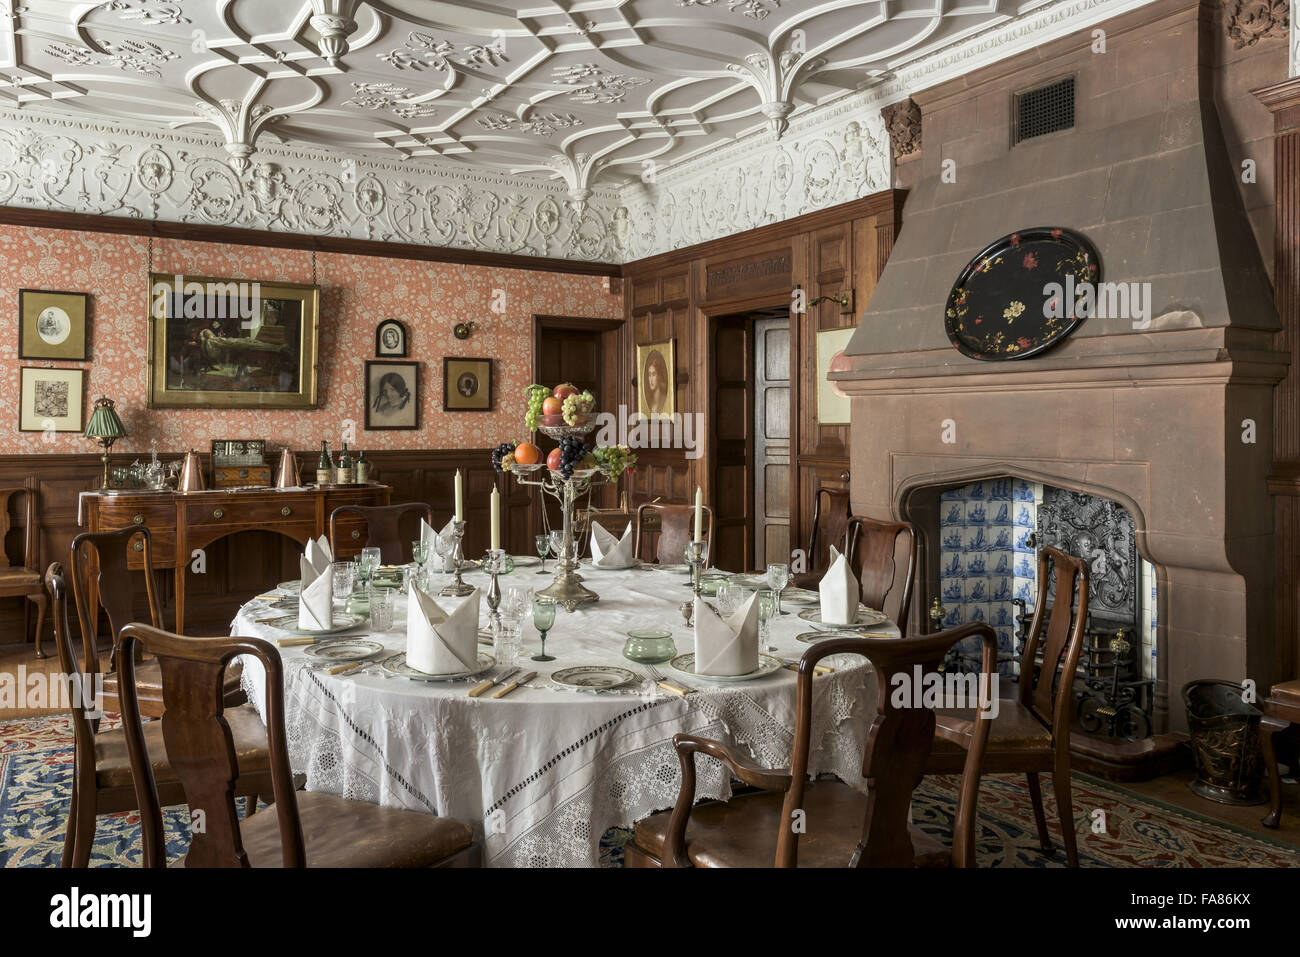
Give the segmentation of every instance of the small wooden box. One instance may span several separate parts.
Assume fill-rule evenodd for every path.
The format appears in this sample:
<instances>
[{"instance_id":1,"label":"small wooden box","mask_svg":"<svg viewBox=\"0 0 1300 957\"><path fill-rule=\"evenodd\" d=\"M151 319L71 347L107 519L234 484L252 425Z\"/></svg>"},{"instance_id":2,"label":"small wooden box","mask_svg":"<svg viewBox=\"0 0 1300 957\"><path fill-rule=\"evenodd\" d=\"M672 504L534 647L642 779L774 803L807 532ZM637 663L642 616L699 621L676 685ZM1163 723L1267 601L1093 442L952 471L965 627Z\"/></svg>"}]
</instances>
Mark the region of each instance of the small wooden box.
<instances>
[{"instance_id":1,"label":"small wooden box","mask_svg":"<svg viewBox=\"0 0 1300 957\"><path fill-rule=\"evenodd\" d=\"M272 477L272 468L268 465L248 465L244 466L215 466L213 470L213 488L227 488L245 486L270 486Z\"/></svg>"}]
</instances>

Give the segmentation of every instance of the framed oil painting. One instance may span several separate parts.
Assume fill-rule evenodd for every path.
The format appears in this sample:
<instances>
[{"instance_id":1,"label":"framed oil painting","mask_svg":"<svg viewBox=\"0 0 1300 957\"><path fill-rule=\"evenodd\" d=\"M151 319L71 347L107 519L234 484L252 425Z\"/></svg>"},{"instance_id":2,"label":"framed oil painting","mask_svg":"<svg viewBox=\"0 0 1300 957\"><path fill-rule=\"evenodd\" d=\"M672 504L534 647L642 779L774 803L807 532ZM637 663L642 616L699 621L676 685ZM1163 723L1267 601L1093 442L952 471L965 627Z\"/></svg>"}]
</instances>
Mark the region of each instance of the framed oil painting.
<instances>
[{"instance_id":1,"label":"framed oil painting","mask_svg":"<svg viewBox=\"0 0 1300 957\"><path fill-rule=\"evenodd\" d=\"M405 358L408 354L408 338L406 326L398 319L388 319L381 323L376 330L375 353L377 357L384 357Z\"/></svg>"},{"instance_id":2,"label":"framed oil painting","mask_svg":"<svg viewBox=\"0 0 1300 957\"><path fill-rule=\"evenodd\" d=\"M26 289L19 289L19 332L18 355L20 359L49 359L67 361L86 361L89 357L88 349L89 333L89 294L84 293Z\"/></svg>"},{"instance_id":3,"label":"framed oil painting","mask_svg":"<svg viewBox=\"0 0 1300 957\"><path fill-rule=\"evenodd\" d=\"M19 430L26 432L41 432L48 429L57 432L81 432L84 428L84 369L20 367L20 417Z\"/></svg>"},{"instance_id":4,"label":"framed oil painting","mask_svg":"<svg viewBox=\"0 0 1300 957\"><path fill-rule=\"evenodd\" d=\"M675 357L675 338L662 342L638 345L636 352L637 390L637 412L643 418L666 418L675 414L675 386L676 380Z\"/></svg>"},{"instance_id":5,"label":"framed oil painting","mask_svg":"<svg viewBox=\"0 0 1300 957\"><path fill-rule=\"evenodd\" d=\"M317 405L317 360L319 288L314 285L152 274L148 302L150 331L148 403L149 407L182 408L307 409Z\"/></svg>"},{"instance_id":6,"label":"framed oil painting","mask_svg":"<svg viewBox=\"0 0 1300 957\"><path fill-rule=\"evenodd\" d=\"M817 416L819 425L849 424L851 403L850 399L834 390L827 377L832 359L846 348L855 330L855 326L819 331L816 335L817 389Z\"/></svg>"},{"instance_id":7,"label":"framed oil painting","mask_svg":"<svg viewBox=\"0 0 1300 957\"><path fill-rule=\"evenodd\" d=\"M365 362L365 430L416 430L419 426L419 362L373 360Z\"/></svg>"},{"instance_id":8,"label":"framed oil painting","mask_svg":"<svg viewBox=\"0 0 1300 957\"><path fill-rule=\"evenodd\" d=\"M446 357L444 361L443 411L490 411L492 407L493 389L492 377L493 360L489 358L468 358Z\"/></svg>"}]
</instances>

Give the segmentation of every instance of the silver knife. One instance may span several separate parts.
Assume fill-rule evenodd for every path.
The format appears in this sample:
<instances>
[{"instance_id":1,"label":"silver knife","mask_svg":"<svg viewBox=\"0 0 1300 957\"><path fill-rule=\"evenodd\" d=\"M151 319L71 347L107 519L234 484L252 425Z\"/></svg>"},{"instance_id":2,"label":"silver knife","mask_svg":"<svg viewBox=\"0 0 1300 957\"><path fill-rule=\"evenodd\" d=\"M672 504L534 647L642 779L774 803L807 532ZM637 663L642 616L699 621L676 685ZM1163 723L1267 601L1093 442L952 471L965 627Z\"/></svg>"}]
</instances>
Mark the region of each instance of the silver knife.
<instances>
[{"instance_id":1,"label":"silver knife","mask_svg":"<svg viewBox=\"0 0 1300 957\"><path fill-rule=\"evenodd\" d=\"M521 667L514 667L505 672L496 679L487 679L469 690L468 697L476 698L494 686L509 679L521 671Z\"/></svg>"}]
</instances>

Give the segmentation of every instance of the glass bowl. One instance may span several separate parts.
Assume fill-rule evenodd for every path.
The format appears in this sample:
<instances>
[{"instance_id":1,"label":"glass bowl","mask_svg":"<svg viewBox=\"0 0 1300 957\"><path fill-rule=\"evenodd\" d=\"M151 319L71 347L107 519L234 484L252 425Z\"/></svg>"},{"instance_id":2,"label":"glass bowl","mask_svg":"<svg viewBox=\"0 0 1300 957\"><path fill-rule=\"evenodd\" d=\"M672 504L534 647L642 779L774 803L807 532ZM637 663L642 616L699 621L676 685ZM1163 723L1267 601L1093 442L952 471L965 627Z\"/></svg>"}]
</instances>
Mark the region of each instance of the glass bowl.
<instances>
[{"instance_id":1,"label":"glass bowl","mask_svg":"<svg viewBox=\"0 0 1300 957\"><path fill-rule=\"evenodd\" d=\"M628 631L623 650L624 657L634 662L648 664L658 664L669 660L675 656L676 649L671 633L657 627Z\"/></svg>"}]
</instances>

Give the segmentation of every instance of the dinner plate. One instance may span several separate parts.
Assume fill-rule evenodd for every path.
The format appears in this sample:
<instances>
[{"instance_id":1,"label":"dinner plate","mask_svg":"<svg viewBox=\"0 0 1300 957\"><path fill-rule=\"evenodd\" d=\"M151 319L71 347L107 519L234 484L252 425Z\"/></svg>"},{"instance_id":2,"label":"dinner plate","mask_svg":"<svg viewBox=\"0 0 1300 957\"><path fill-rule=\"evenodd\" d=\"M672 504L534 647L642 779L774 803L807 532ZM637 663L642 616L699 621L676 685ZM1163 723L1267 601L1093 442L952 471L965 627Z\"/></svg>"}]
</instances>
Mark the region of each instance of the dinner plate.
<instances>
[{"instance_id":1,"label":"dinner plate","mask_svg":"<svg viewBox=\"0 0 1300 957\"><path fill-rule=\"evenodd\" d=\"M279 583L276 587L276 590L288 594L295 595L299 594L301 587L301 580L294 580Z\"/></svg>"},{"instance_id":2,"label":"dinner plate","mask_svg":"<svg viewBox=\"0 0 1300 957\"><path fill-rule=\"evenodd\" d=\"M844 626L839 626L835 629L829 629L802 633L796 636L796 640L803 643L812 644L822 641L844 638L861 638L866 637L879 638L888 636L872 634L866 636L862 631Z\"/></svg>"},{"instance_id":3,"label":"dinner plate","mask_svg":"<svg viewBox=\"0 0 1300 957\"><path fill-rule=\"evenodd\" d=\"M647 566L656 570L673 573L680 573L685 574L691 571L690 566L681 562L680 564L662 564Z\"/></svg>"},{"instance_id":4,"label":"dinner plate","mask_svg":"<svg viewBox=\"0 0 1300 957\"><path fill-rule=\"evenodd\" d=\"M630 670L618 666L586 665L562 669L551 674L551 681L562 686L583 690L601 690L619 687L638 680L638 676Z\"/></svg>"},{"instance_id":5,"label":"dinner plate","mask_svg":"<svg viewBox=\"0 0 1300 957\"><path fill-rule=\"evenodd\" d=\"M266 623L276 629L300 635L324 636L338 634L359 626L365 622L365 616L358 614L334 611L333 616L333 628L321 630L313 630L298 628L298 615L288 615L274 619Z\"/></svg>"},{"instance_id":6,"label":"dinner plate","mask_svg":"<svg viewBox=\"0 0 1300 957\"><path fill-rule=\"evenodd\" d=\"M724 682L738 682L754 680L771 674L781 669L783 665L780 660L765 654L759 654L759 667L751 672L738 676L697 675L694 669L695 653L686 653L673 658L669 663L670 667L682 674L702 680Z\"/></svg>"},{"instance_id":7,"label":"dinner plate","mask_svg":"<svg viewBox=\"0 0 1300 957\"><path fill-rule=\"evenodd\" d=\"M493 656L485 652L478 652L475 669L460 672L434 675L419 671L409 666L406 660L406 652L402 652L384 659L381 663L382 670L391 675L417 681L434 682L460 680L478 676L493 667L496 662Z\"/></svg>"},{"instance_id":8,"label":"dinner plate","mask_svg":"<svg viewBox=\"0 0 1300 957\"><path fill-rule=\"evenodd\" d=\"M765 577L739 574L730 577L730 583L739 585L746 588L758 589L763 588L768 588L769 586Z\"/></svg>"},{"instance_id":9,"label":"dinner plate","mask_svg":"<svg viewBox=\"0 0 1300 957\"><path fill-rule=\"evenodd\" d=\"M820 600L820 595L816 592L802 589L788 588L781 593L781 600L782 604L808 605L819 604Z\"/></svg>"},{"instance_id":10,"label":"dinner plate","mask_svg":"<svg viewBox=\"0 0 1300 957\"><path fill-rule=\"evenodd\" d=\"M296 612L299 606L299 599L295 597L293 598L286 598L277 600L269 603L269 608L284 611L292 611Z\"/></svg>"},{"instance_id":11,"label":"dinner plate","mask_svg":"<svg viewBox=\"0 0 1300 957\"><path fill-rule=\"evenodd\" d=\"M888 621L888 617L881 612L860 605L857 618L854 622L832 624L822 622L820 606L813 606L799 612L797 617L808 622L817 628L825 630L842 630L878 624Z\"/></svg>"},{"instance_id":12,"label":"dinner plate","mask_svg":"<svg viewBox=\"0 0 1300 957\"><path fill-rule=\"evenodd\" d=\"M514 564L516 568L540 566L540 558L529 556L512 556Z\"/></svg>"},{"instance_id":13,"label":"dinner plate","mask_svg":"<svg viewBox=\"0 0 1300 957\"><path fill-rule=\"evenodd\" d=\"M381 655L385 649L382 643L366 639L345 639L318 643L304 649L306 656L322 661L364 661Z\"/></svg>"},{"instance_id":14,"label":"dinner plate","mask_svg":"<svg viewBox=\"0 0 1300 957\"><path fill-rule=\"evenodd\" d=\"M594 564L591 558L580 558L578 564L583 567L601 571L622 571L639 569L643 563L640 559L633 559L631 564L623 566L607 566Z\"/></svg>"}]
</instances>

